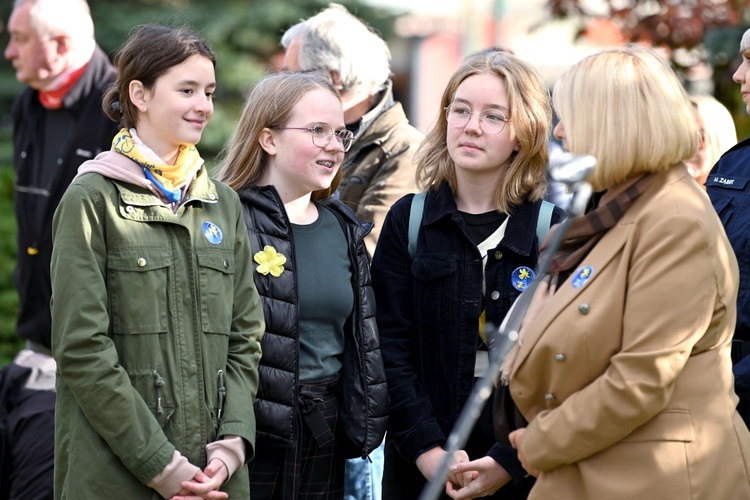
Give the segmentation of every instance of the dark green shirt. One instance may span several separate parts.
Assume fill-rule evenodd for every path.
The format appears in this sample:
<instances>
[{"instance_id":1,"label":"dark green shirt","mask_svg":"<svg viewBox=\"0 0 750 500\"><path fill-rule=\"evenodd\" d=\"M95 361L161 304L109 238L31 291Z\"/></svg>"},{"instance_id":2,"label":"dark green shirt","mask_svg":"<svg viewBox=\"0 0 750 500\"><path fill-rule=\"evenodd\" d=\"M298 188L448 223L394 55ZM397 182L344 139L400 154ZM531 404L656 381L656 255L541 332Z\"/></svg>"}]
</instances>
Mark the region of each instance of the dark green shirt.
<instances>
[{"instance_id":1,"label":"dark green shirt","mask_svg":"<svg viewBox=\"0 0 750 500\"><path fill-rule=\"evenodd\" d=\"M309 226L292 224L297 272L299 300L299 325L300 353L299 360L300 382L320 382L332 379L341 370L341 357L344 347L344 325L352 313L354 302L352 283L352 268L348 253L348 245L343 231L335 216L329 210L318 206L319 218Z\"/></svg>"}]
</instances>

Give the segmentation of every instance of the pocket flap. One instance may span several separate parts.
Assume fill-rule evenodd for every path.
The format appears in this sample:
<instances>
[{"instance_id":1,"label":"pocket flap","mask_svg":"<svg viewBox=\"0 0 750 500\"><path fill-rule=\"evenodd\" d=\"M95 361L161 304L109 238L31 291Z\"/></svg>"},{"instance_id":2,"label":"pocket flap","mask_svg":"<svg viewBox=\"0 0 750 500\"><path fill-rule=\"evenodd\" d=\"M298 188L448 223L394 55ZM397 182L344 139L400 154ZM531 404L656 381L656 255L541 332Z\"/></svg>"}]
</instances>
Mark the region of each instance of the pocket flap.
<instances>
[{"instance_id":1,"label":"pocket flap","mask_svg":"<svg viewBox=\"0 0 750 500\"><path fill-rule=\"evenodd\" d=\"M212 269L227 274L233 274L235 271L235 263L233 253L228 252L216 249L198 249L196 253L199 266Z\"/></svg>"},{"instance_id":2,"label":"pocket flap","mask_svg":"<svg viewBox=\"0 0 750 500\"><path fill-rule=\"evenodd\" d=\"M429 281L444 277L453 274L456 270L456 264L454 260L450 259L429 258L417 256L412 263L411 270L415 278L424 281Z\"/></svg>"},{"instance_id":3,"label":"pocket flap","mask_svg":"<svg viewBox=\"0 0 750 500\"><path fill-rule=\"evenodd\" d=\"M168 267L172 264L172 257L169 251L163 248L147 247L133 247L135 248L122 249L111 252L108 256L107 264L109 269L119 271L142 272L150 271L156 269Z\"/></svg>"},{"instance_id":4,"label":"pocket flap","mask_svg":"<svg viewBox=\"0 0 750 500\"><path fill-rule=\"evenodd\" d=\"M687 410L664 410L642 426L623 439L622 442L668 441L692 442L695 438L694 434L691 413Z\"/></svg>"}]
</instances>

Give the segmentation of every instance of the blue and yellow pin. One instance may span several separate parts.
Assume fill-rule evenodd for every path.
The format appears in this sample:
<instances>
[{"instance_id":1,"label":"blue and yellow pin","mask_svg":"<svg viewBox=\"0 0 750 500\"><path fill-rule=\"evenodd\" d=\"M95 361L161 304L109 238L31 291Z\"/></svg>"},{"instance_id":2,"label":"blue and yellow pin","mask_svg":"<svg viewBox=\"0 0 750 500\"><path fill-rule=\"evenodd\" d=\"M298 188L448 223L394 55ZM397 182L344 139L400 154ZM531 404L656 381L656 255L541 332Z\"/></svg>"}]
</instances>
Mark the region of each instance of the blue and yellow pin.
<instances>
[{"instance_id":1,"label":"blue and yellow pin","mask_svg":"<svg viewBox=\"0 0 750 500\"><path fill-rule=\"evenodd\" d=\"M221 243L223 239L223 235L221 229L215 224L209 221L204 221L202 227L203 234L206 239L211 243L217 245Z\"/></svg>"},{"instance_id":2,"label":"blue and yellow pin","mask_svg":"<svg viewBox=\"0 0 750 500\"><path fill-rule=\"evenodd\" d=\"M511 280L513 287L522 292L535 278L535 273L531 268L524 266L520 266L514 270L511 276Z\"/></svg>"},{"instance_id":3,"label":"blue and yellow pin","mask_svg":"<svg viewBox=\"0 0 750 500\"><path fill-rule=\"evenodd\" d=\"M572 278L571 282L572 286L576 289L580 288L585 285L588 280L593 276L594 271L591 266L584 266L576 271Z\"/></svg>"}]
</instances>

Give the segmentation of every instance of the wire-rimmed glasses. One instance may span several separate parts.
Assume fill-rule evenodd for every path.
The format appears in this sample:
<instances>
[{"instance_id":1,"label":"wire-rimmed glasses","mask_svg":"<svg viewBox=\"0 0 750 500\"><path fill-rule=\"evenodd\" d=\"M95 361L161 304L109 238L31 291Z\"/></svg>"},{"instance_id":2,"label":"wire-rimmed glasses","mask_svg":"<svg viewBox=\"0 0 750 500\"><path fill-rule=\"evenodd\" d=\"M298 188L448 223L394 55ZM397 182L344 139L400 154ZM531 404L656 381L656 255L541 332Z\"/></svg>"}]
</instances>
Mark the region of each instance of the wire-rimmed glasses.
<instances>
[{"instance_id":1,"label":"wire-rimmed glasses","mask_svg":"<svg viewBox=\"0 0 750 500\"><path fill-rule=\"evenodd\" d=\"M311 132L312 141L314 145L323 148L327 147L334 136L341 142L344 152L348 151L352 144L354 135L351 131L346 129L335 131L328 125L319 123L309 127L285 127L279 126L271 127L272 129L289 130L299 130Z\"/></svg>"},{"instance_id":2,"label":"wire-rimmed glasses","mask_svg":"<svg viewBox=\"0 0 750 500\"><path fill-rule=\"evenodd\" d=\"M462 128L466 126L474 113L480 113L480 125L483 131L488 134L493 135L499 134L504 130L506 123L511 122L500 109L487 109L480 112L473 112L470 107L464 104L454 102L445 108L447 123L456 128Z\"/></svg>"}]
</instances>

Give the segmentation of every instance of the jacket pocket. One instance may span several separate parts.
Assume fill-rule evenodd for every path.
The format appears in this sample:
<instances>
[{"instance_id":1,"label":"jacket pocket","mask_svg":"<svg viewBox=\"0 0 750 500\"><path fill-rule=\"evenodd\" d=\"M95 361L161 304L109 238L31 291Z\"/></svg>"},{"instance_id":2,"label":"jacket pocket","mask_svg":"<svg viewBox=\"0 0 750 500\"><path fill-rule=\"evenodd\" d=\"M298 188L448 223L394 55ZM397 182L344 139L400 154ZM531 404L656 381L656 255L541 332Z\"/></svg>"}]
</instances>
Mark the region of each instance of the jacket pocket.
<instances>
[{"instance_id":1,"label":"jacket pocket","mask_svg":"<svg viewBox=\"0 0 750 500\"><path fill-rule=\"evenodd\" d=\"M727 227L735 211L735 205L733 202L734 197L719 192L716 188L708 192L713 205L724 227Z\"/></svg>"},{"instance_id":2,"label":"jacket pocket","mask_svg":"<svg viewBox=\"0 0 750 500\"><path fill-rule=\"evenodd\" d=\"M682 410L674 409L672 410L664 410L642 426L633 431L630 435L627 436L621 441L631 443L637 442L660 441L692 442L695 438L691 414L688 410Z\"/></svg>"},{"instance_id":3,"label":"jacket pocket","mask_svg":"<svg viewBox=\"0 0 750 500\"><path fill-rule=\"evenodd\" d=\"M438 324L450 317L444 316L450 313L452 300L459 296L457 283L456 262L450 259L432 258L416 256L412 263L411 270L414 280L414 288L416 311L427 311L431 313L421 315L417 321L426 324ZM458 309L453 313L458 314Z\"/></svg>"},{"instance_id":4,"label":"jacket pocket","mask_svg":"<svg viewBox=\"0 0 750 500\"><path fill-rule=\"evenodd\" d=\"M230 330L233 311L232 292L234 288L235 261L233 252L219 249L201 249L196 250L200 279L200 309L202 330L206 333L216 333L228 335Z\"/></svg>"},{"instance_id":5,"label":"jacket pocket","mask_svg":"<svg viewBox=\"0 0 750 500\"><path fill-rule=\"evenodd\" d=\"M175 411L174 405L169 384L167 384L166 375L163 369L157 368L140 368L138 369L128 369L127 372L133 387L140 395L159 424L164 429L168 424Z\"/></svg>"},{"instance_id":6,"label":"jacket pocket","mask_svg":"<svg viewBox=\"0 0 750 500\"><path fill-rule=\"evenodd\" d=\"M172 264L172 256L162 248L138 247L114 251L108 257L108 289L111 312L111 320L114 333L127 334L166 333L168 324L168 294L169 270Z\"/></svg>"}]
</instances>

